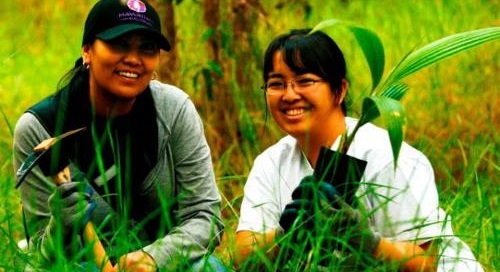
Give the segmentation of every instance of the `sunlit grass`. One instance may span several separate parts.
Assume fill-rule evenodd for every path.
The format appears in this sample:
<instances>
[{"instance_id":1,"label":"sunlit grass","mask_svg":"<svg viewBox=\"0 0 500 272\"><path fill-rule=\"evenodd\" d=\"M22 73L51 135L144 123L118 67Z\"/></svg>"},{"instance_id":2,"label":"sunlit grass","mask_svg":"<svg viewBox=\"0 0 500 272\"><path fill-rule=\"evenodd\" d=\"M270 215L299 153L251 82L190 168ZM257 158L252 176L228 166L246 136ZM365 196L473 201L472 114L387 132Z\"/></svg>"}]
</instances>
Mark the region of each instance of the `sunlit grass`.
<instances>
[{"instance_id":1,"label":"sunlit grass","mask_svg":"<svg viewBox=\"0 0 500 272\"><path fill-rule=\"evenodd\" d=\"M406 80L411 90L403 101L408 113L407 140L426 154L434 166L442 206L453 218L454 231L468 243L487 271L499 271L500 258L497 247L500 242L498 235L499 216L494 212L499 203L498 175L500 158L498 128L500 127L498 73L500 69L500 44L496 43L482 46L419 72ZM13 259L17 241L23 237L18 194L13 188L14 178L12 167L12 129L17 119L27 107L54 91L58 80L71 66L78 56L84 17L91 1L81 1L71 4L61 1L45 2L27 0L11 3L9 11L0 16L0 65L0 114L0 194L5 201L0 202L0 270L15 271ZM249 71L252 86L236 86L233 76L224 76L228 87L226 100L233 100L244 112L220 114L215 111L225 111L224 101L208 101L202 84L193 85L193 78L199 67L207 67L203 36L207 31L200 20L199 6L191 1L183 1L176 9L181 63L181 87L191 94L205 122L207 137L215 156L214 164L219 188L223 196L223 212L226 228L225 243L215 251L231 264L228 254L232 246L244 182L255 156L282 135L271 120L265 121L263 97L258 87L261 83L260 70ZM267 15L255 16L254 38L257 44L254 50L255 59L248 59L259 67L265 46L277 34L292 28L311 27L320 21L332 18L354 21L375 31L381 38L386 48L387 67L391 67L409 50L449 34L480 28L499 25L498 2L473 0L452 2L440 0L415 2L393 1L389 4L378 1L309 1L312 9L309 17L305 16L304 7L297 1L280 9L275 8L278 1L265 1L264 5ZM340 35L337 39L347 57L352 94L354 98L367 91L370 83L369 71L351 37ZM236 125L252 121L256 135L236 135ZM223 9L225 21L222 30L230 34L231 9ZM228 127L234 126L235 131L218 131L218 122L223 122ZM230 61L232 45L228 42L223 52ZM223 150L218 148L218 142L230 147Z\"/></svg>"}]
</instances>

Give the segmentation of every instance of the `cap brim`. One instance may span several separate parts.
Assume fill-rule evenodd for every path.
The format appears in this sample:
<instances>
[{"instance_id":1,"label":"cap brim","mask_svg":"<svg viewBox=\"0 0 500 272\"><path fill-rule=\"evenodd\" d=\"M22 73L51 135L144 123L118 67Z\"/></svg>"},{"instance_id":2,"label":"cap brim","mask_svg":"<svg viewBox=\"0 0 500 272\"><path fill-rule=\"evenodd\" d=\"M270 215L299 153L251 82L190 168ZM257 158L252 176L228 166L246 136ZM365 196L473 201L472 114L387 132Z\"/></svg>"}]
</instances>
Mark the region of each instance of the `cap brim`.
<instances>
[{"instance_id":1,"label":"cap brim","mask_svg":"<svg viewBox=\"0 0 500 272\"><path fill-rule=\"evenodd\" d=\"M106 41L114 39L124 34L134 31L138 30L142 30L147 31L156 35L157 36L160 48L166 51L169 51L171 47L170 44L164 35L148 27L143 25L131 24L123 24L125 25L120 25L102 32L97 34L96 37L102 40Z\"/></svg>"}]
</instances>

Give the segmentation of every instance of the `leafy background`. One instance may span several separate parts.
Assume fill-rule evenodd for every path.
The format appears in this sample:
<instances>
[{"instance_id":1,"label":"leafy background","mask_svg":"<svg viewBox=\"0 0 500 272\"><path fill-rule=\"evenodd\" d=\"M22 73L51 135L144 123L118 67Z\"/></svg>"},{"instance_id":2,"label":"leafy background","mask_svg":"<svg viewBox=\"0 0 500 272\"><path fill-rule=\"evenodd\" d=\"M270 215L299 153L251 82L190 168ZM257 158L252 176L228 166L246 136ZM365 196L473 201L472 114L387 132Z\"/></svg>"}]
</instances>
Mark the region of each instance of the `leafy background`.
<instances>
[{"instance_id":1,"label":"leafy background","mask_svg":"<svg viewBox=\"0 0 500 272\"><path fill-rule=\"evenodd\" d=\"M162 80L176 84L190 94L204 120L207 138L211 146L218 185L224 200L225 240L216 252L225 258L231 248L244 183L254 157L283 135L267 115L260 86L262 82L261 69L263 51L273 37L292 28L312 27L321 21L334 18L351 21L370 29L379 35L385 47L386 72L410 51L445 36L475 29L500 25L500 4L498 0L432 1L372 1L350 0L315 1L293 0L288 1L180 0L155 2L164 17L169 34L175 45L173 51L162 55L163 63L159 71ZM411 88L403 101L407 113L406 140L428 156L434 167L442 207L453 217L455 230L471 247L487 271L500 270L498 223L499 183L499 101L500 42L485 44L424 69L404 80ZM54 91L60 77L68 70L79 55L83 24L87 12L94 1L51 1L17 0L4 5L4 11L0 17L0 113L0 194L3 200L0 205L0 270L12 271L17 241L23 237L18 193L13 189L14 177L12 166L12 131L17 119L26 108ZM340 30L330 32L346 54L354 116L359 116L360 98L370 92L371 77L361 51L350 33Z\"/></svg>"}]
</instances>

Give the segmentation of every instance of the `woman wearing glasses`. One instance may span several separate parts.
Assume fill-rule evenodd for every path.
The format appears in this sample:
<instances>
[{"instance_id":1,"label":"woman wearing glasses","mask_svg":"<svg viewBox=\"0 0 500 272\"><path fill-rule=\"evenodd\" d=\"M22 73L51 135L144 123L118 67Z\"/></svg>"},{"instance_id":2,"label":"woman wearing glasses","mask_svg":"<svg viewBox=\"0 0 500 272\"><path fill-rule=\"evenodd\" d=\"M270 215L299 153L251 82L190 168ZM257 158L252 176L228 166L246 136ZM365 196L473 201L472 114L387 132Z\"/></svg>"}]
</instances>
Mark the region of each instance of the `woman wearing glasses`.
<instances>
[{"instance_id":1,"label":"woman wearing glasses","mask_svg":"<svg viewBox=\"0 0 500 272\"><path fill-rule=\"evenodd\" d=\"M404 142L395 169L387 131L370 124L364 125L358 132L347 154L366 163L359 187L356 192L357 204L350 205L345 202L335 187L326 182L316 180L312 176L321 148L338 149L341 134L351 131L358 120L347 116L346 98L348 86L345 61L342 53L334 41L321 31L310 34L310 29L301 29L282 35L273 40L265 53L263 75L267 106L277 124L287 135L256 158L245 186L236 238L236 252L234 259L236 266L245 269L257 264L272 269L314 270L321 267L329 271L355 271L381 265L392 270L417 271L482 271L467 245L454 236L448 219L439 205L432 167L424 155ZM319 242L307 248L300 247L316 233ZM304 255L301 261L293 263L294 255ZM294 236L302 228L305 234ZM317 228L322 229L318 233L311 230ZM299 216L306 219L298 223ZM313 249L319 245L322 250ZM284 252L284 248L293 249Z\"/></svg>"}]
</instances>

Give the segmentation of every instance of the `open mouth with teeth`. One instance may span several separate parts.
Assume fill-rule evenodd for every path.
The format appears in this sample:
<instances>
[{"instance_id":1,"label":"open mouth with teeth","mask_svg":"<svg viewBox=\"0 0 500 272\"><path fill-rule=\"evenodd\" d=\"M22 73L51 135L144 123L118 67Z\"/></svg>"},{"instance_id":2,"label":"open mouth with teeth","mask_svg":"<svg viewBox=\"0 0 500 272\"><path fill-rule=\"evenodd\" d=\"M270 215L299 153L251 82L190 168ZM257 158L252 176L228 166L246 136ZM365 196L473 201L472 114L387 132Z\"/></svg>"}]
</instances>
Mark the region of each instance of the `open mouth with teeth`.
<instances>
[{"instance_id":1,"label":"open mouth with teeth","mask_svg":"<svg viewBox=\"0 0 500 272\"><path fill-rule=\"evenodd\" d=\"M131 72L125 71L120 71L117 73L121 76L123 76L129 78L138 78L139 76L139 74Z\"/></svg>"},{"instance_id":2,"label":"open mouth with teeth","mask_svg":"<svg viewBox=\"0 0 500 272\"><path fill-rule=\"evenodd\" d=\"M304 114L306 111L306 109L302 108L296 108L292 109L286 109L282 111L286 114L284 115L291 116L296 116Z\"/></svg>"}]
</instances>

